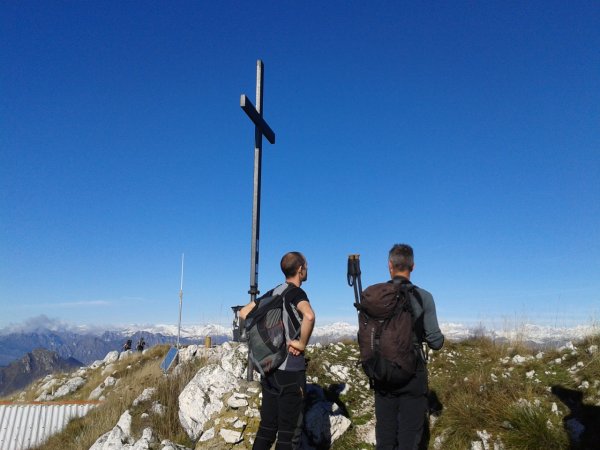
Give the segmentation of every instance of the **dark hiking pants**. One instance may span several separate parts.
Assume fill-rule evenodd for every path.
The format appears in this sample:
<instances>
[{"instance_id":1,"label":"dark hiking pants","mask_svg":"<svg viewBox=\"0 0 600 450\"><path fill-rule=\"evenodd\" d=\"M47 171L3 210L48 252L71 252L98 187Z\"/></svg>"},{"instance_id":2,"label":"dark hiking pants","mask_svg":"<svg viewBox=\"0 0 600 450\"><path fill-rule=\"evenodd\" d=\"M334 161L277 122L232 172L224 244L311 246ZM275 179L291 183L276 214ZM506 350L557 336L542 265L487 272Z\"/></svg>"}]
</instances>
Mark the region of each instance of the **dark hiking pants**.
<instances>
[{"instance_id":1,"label":"dark hiking pants","mask_svg":"<svg viewBox=\"0 0 600 450\"><path fill-rule=\"evenodd\" d=\"M376 437L376 450L419 450L422 439L427 431L425 421L428 408L427 389L427 377L426 372L417 372L416 376L412 379L406 387L393 394L375 391Z\"/></svg>"},{"instance_id":2,"label":"dark hiking pants","mask_svg":"<svg viewBox=\"0 0 600 450\"><path fill-rule=\"evenodd\" d=\"M275 450L286 450L299 449L301 438L306 380L305 371L294 372L290 371L277 370L262 380L262 402L260 412L261 420L252 450L269 450L272 444L277 440Z\"/></svg>"}]
</instances>

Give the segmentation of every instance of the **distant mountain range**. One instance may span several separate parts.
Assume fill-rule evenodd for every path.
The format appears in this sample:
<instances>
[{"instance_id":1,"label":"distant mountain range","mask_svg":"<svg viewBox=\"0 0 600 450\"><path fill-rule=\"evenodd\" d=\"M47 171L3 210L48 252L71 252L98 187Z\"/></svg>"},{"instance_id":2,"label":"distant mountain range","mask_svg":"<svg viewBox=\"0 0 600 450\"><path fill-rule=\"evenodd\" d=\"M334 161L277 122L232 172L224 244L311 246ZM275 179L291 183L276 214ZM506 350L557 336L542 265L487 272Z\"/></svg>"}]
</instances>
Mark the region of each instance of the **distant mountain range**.
<instances>
[{"instance_id":1,"label":"distant mountain range","mask_svg":"<svg viewBox=\"0 0 600 450\"><path fill-rule=\"evenodd\" d=\"M131 338L134 348L137 341L143 336L148 347L159 344L175 344L177 337L178 329L176 325L134 325L124 326L107 331L81 326L77 327L48 319L42 316L36 320L35 326L13 326L0 330L0 366L5 366L37 348L42 348L56 352L61 358L73 358L87 365L105 356L110 351L121 350L126 340ZM570 328L545 327L533 325L523 325L517 329L501 331L487 330L480 327L468 327L461 324L447 323L441 325L442 332L451 340L459 340L475 335L484 335L500 341L517 339L522 342L540 345L561 345L570 340L576 340L590 334L600 332L599 326L582 326ZM205 336L210 336L214 345L232 339L232 328L210 323L208 325L184 325L181 329L181 343L185 345L204 343ZM325 343L356 337L357 325L344 322L338 322L315 327L311 341Z\"/></svg>"},{"instance_id":2,"label":"distant mountain range","mask_svg":"<svg viewBox=\"0 0 600 450\"><path fill-rule=\"evenodd\" d=\"M0 367L0 381L0 397L23 388L33 381L51 373L68 370L103 359L110 351L121 350L126 340L131 339L133 348L142 336L149 347L159 344L173 344L177 341L178 326L168 325L133 325L107 331L53 322L44 317L35 327L13 326L0 330ZM507 340L516 340L529 345L543 347L557 347L571 340L576 341L588 335L600 332L599 326L582 326L571 328L558 328L524 325L516 330L497 331L484 329L480 326L470 328L460 324L441 324L441 328L447 339L456 341L472 336L487 336L499 342ZM182 326L180 340L183 345L194 344L203 344L205 337L210 336L213 344L219 344L232 339L232 329L220 325L210 324L208 325ZM345 339L355 339L358 325L352 325L345 322L339 322L316 327L310 342L324 344Z\"/></svg>"},{"instance_id":3,"label":"distant mountain range","mask_svg":"<svg viewBox=\"0 0 600 450\"><path fill-rule=\"evenodd\" d=\"M6 367L0 367L0 396L4 396L18 390L22 389L35 380L52 373L65 371L65 373L83 365L81 362L73 358L62 358L55 352L44 349L36 349L26 354Z\"/></svg>"},{"instance_id":4,"label":"distant mountain range","mask_svg":"<svg viewBox=\"0 0 600 450\"><path fill-rule=\"evenodd\" d=\"M16 332L0 335L0 366L4 366L19 358L36 348L43 348L56 352L61 358L68 358L72 357L88 365L96 360L104 358L107 353L114 350L121 350L126 340L132 339L134 350L137 341L143 336L147 347L159 344L176 343L176 335L165 335L159 332L153 332L148 330L136 331L125 329L118 331L106 331L100 334L86 332L38 330L31 332ZM211 336L214 343L221 343L230 339L229 335L220 334ZM200 337L182 337L180 341L184 345L199 342Z\"/></svg>"}]
</instances>

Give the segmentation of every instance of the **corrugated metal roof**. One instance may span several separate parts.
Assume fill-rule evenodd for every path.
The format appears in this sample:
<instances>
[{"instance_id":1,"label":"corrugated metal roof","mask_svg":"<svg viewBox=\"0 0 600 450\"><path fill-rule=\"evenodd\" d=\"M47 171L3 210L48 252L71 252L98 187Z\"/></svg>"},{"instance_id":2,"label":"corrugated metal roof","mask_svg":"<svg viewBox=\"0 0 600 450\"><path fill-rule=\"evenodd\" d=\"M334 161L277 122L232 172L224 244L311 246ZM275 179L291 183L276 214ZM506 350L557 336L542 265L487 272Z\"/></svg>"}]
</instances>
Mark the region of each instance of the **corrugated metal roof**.
<instances>
[{"instance_id":1,"label":"corrugated metal roof","mask_svg":"<svg viewBox=\"0 0 600 450\"><path fill-rule=\"evenodd\" d=\"M52 435L62 430L72 418L81 417L87 414L97 403L83 403L69 403L53 404L49 403L31 404L0 404L0 450L24 450L40 444Z\"/></svg>"}]
</instances>

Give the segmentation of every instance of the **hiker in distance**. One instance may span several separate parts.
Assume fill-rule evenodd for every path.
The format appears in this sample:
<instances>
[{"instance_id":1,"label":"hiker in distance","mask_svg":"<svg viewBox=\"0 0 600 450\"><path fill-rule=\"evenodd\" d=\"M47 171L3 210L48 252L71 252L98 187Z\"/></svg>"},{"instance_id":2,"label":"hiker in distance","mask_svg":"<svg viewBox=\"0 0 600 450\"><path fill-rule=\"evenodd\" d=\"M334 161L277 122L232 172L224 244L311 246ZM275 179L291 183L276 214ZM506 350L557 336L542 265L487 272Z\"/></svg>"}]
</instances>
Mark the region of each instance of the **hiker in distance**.
<instances>
[{"instance_id":1,"label":"hiker in distance","mask_svg":"<svg viewBox=\"0 0 600 450\"><path fill-rule=\"evenodd\" d=\"M428 347L437 351L443 346L444 337L439 328L433 296L427 291L413 285L410 281L411 274L414 268L414 255L412 247L405 244L395 244L389 252L388 267L391 279L388 283L393 284L406 294L407 306L412 310L413 350L416 354L416 364L407 381L401 381L401 385L374 380L376 428L376 449L387 450L417 450L423 437L428 403L428 380L425 354L423 350L423 342L427 343ZM382 342L382 348L387 344ZM408 324L410 328L410 315ZM394 346L399 341L394 341Z\"/></svg>"},{"instance_id":2,"label":"hiker in distance","mask_svg":"<svg viewBox=\"0 0 600 450\"><path fill-rule=\"evenodd\" d=\"M287 355L280 366L261 377L262 395L262 402L260 410L260 423L252 450L269 450L276 440L276 450L298 449L300 445L306 387L306 364L304 353L314 326L315 316L307 295L300 285L307 280L308 268L306 259L300 252L289 252L282 257L280 265L286 281L265 294L262 298L278 294L283 294L284 308L288 307L299 321L300 334L296 339L288 337L286 328ZM261 299L251 302L240 310L240 317L244 319L256 308Z\"/></svg>"}]
</instances>

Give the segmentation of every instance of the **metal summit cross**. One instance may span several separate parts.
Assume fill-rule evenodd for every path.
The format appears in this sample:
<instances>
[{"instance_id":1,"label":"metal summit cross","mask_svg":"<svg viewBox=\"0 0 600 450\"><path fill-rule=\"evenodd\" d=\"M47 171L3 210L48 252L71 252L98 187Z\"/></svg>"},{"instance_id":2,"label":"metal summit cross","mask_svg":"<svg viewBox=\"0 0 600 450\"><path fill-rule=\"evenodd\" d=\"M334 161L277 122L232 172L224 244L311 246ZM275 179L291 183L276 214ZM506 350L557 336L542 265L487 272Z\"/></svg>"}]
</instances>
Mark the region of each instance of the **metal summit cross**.
<instances>
[{"instance_id":1,"label":"metal summit cross","mask_svg":"<svg viewBox=\"0 0 600 450\"><path fill-rule=\"evenodd\" d=\"M240 101L240 106L252 121L255 125L254 166L254 185L252 219L251 258L250 281L250 300L254 301L259 292L258 287L259 238L260 220L261 169L262 153L262 139L263 134L271 144L275 144L275 134L263 118L263 83L264 77L263 72L264 66L262 61L258 59L257 64L256 99L256 108L246 96L242 93Z\"/></svg>"}]
</instances>

